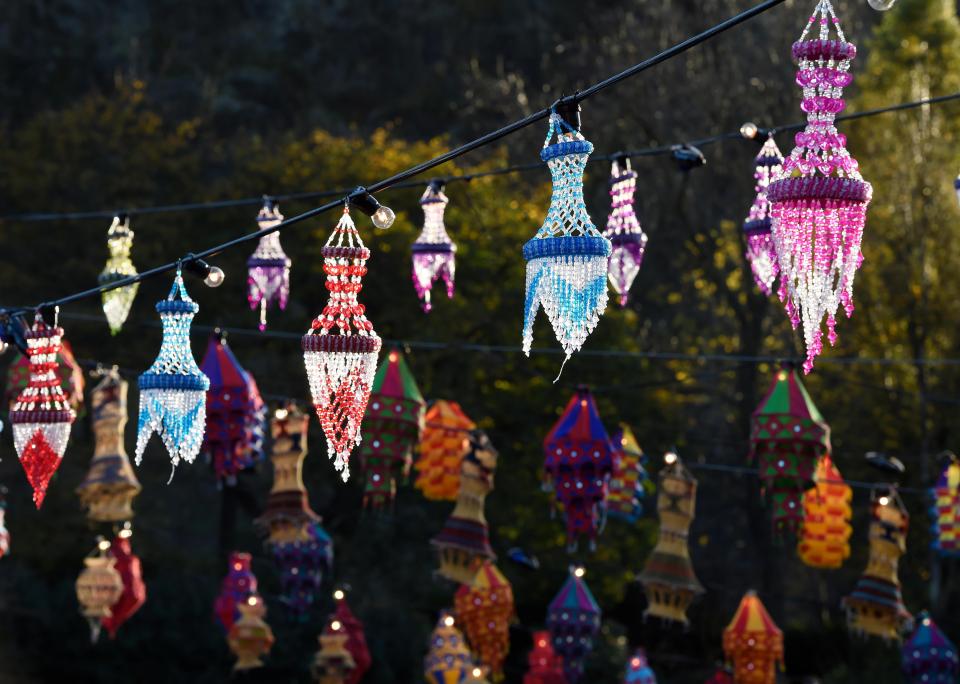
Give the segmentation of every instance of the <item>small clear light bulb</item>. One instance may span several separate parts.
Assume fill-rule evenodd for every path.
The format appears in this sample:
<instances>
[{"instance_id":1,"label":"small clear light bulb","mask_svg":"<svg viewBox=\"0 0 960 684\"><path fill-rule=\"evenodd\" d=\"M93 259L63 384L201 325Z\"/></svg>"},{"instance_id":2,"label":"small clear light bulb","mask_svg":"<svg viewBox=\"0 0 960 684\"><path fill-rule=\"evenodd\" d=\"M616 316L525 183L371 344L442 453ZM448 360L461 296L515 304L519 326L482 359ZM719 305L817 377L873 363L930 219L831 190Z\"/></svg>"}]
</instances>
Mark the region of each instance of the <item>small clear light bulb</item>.
<instances>
[{"instance_id":1,"label":"small clear light bulb","mask_svg":"<svg viewBox=\"0 0 960 684\"><path fill-rule=\"evenodd\" d=\"M389 229L394 222L396 217L394 211L385 205L381 205L374 213L371 218L372 221L375 227L379 229Z\"/></svg>"},{"instance_id":2,"label":"small clear light bulb","mask_svg":"<svg viewBox=\"0 0 960 684\"><path fill-rule=\"evenodd\" d=\"M886 11L892 8L896 1L897 0L867 0L870 7L876 10L881 11Z\"/></svg>"},{"instance_id":3,"label":"small clear light bulb","mask_svg":"<svg viewBox=\"0 0 960 684\"><path fill-rule=\"evenodd\" d=\"M216 266L211 266L208 275L204 278L204 282L208 287L215 288L223 284L225 278L225 274L223 270Z\"/></svg>"},{"instance_id":4,"label":"small clear light bulb","mask_svg":"<svg viewBox=\"0 0 960 684\"><path fill-rule=\"evenodd\" d=\"M757 136L759 129L755 123L751 122L745 122L740 128L739 132L743 138L748 139L753 139Z\"/></svg>"}]
</instances>

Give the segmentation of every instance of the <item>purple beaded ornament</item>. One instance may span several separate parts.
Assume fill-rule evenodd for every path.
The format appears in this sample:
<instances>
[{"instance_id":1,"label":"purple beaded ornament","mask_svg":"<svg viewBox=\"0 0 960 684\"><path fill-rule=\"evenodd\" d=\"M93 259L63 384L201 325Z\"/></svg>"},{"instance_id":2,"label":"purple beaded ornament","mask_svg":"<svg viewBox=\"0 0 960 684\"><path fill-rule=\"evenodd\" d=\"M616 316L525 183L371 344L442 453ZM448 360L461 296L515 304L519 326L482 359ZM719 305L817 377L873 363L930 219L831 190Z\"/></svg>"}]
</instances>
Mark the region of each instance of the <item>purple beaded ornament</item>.
<instances>
[{"instance_id":1,"label":"purple beaded ornament","mask_svg":"<svg viewBox=\"0 0 960 684\"><path fill-rule=\"evenodd\" d=\"M773 284L779 272L778 258L771 230L770 205L767 195L767 190L772 179L781 172L783 157L771 133L755 160L755 186L756 196L743 225L743 230L747 245L745 256L750 264L757 287L766 295L771 295Z\"/></svg>"},{"instance_id":2,"label":"purple beaded ornament","mask_svg":"<svg viewBox=\"0 0 960 684\"><path fill-rule=\"evenodd\" d=\"M629 158L613 159L610 179L612 204L604 235L611 242L612 250L608 263L608 277L611 285L619 296L620 307L626 307L630 289L640 269L645 249L648 239L637 218L634 208L637 173L632 170Z\"/></svg>"},{"instance_id":3,"label":"purple beaded ornament","mask_svg":"<svg viewBox=\"0 0 960 684\"><path fill-rule=\"evenodd\" d=\"M260 308L259 330L265 330L267 321L266 314L268 306L276 304L281 310L285 309L289 294L289 277L291 261L282 249L279 233L275 231L261 237L257 247L247 262L248 270L248 299L251 309ZM273 200L265 197L265 202L257 217L259 229L264 230L271 228L282 222L284 218Z\"/></svg>"},{"instance_id":4,"label":"purple beaded ornament","mask_svg":"<svg viewBox=\"0 0 960 684\"><path fill-rule=\"evenodd\" d=\"M438 181L431 181L420 200L424 215L424 221L422 232L412 246L413 258L412 277L417 294L421 301L424 312L430 312L432 308L431 299L431 288L441 278L445 282L448 299L454 296L455 256L457 248L448 235L444 223L444 213L449 200L443 191L443 184Z\"/></svg>"},{"instance_id":5,"label":"purple beaded ornament","mask_svg":"<svg viewBox=\"0 0 960 684\"><path fill-rule=\"evenodd\" d=\"M822 324L825 317L830 344L836 343L836 313L841 303L848 318L854 311L852 290L855 274L862 262L861 243L867 208L872 196L872 186L862 178L857 161L846 150L846 137L836 131L835 116L844 109L843 90L853 79L848 69L857 49L845 39L830 1L819 0L799 40L791 48L798 65L796 81L803 89L802 110L807 113L807 127L795 136L796 146L767 190L781 278L778 293L795 328L802 323L806 349L805 374L812 370L815 357L822 352ZM807 35L815 22L819 23L819 39L808 39ZM836 32L837 39L829 39L831 22Z\"/></svg>"}]
</instances>

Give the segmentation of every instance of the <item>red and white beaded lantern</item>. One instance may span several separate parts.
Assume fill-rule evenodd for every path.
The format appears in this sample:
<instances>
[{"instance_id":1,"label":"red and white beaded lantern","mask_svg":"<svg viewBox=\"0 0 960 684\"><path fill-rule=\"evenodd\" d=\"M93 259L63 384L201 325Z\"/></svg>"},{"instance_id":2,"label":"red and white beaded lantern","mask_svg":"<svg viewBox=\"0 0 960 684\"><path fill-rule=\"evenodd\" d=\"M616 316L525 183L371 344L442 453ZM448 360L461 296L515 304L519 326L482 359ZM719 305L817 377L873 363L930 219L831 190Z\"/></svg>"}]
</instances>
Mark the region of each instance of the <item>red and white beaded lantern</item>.
<instances>
[{"instance_id":1,"label":"red and white beaded lantern","mask_svg":"<svg viewBox=\"0 0 960 684\"><path fill-rule=\"evenodd\" d=\"M361 442L360 426L369 400L381 342L358 299L370 252L364 245L346 207L342 217L322 250L329 299L323 311L312 323L311 328L302 339L305 365L315 410L326 438L329 456L345 481L349 479L349 458L353 448Z\"/></svg>"},{"instance_id":2,"label":"red and white beaded lantern","mask_svg":"<svg viewBox=\"0 0 960 684\"><path fill-rule=\"evenodd\" d=\"M28 382L17 398L10 412L15 447L27 477L34 491L33 500L38 509L42 506L50 479L60 465L75 417L74 412L61 386L58 371L57 355L61 348L63 328L47 325L39 312L31 329L25 333L28 349L30 378Z\"/></svg>"}]
</instances>

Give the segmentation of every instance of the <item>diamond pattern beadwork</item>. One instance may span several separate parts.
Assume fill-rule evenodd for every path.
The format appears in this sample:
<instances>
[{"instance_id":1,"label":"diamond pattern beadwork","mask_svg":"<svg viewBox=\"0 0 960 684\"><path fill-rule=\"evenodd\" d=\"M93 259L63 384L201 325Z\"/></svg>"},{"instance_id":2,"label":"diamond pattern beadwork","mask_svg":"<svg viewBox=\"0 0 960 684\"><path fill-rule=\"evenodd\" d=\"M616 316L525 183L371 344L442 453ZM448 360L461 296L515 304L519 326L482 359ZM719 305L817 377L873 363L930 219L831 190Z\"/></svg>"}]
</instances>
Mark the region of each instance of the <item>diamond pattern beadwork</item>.
<instances>
[{"instance_id":1,"label":"diamond pattern beadwork","mask_svg":"<svg viewBox=\"0 0 960 684\"><path fill-rule=\"evenodd\" d=\"M609 195L612 199L611 209L604 234L610 241L612 249L608 264L608 277L611 285L619 297L620 307L626 306L630 289L640 269L648 238L641 226L634 209L637 174L631 167L629 159L612 161Z\"/></svg>"},{"instance_id":2,"label":"diamond pattern beadwork","mask_svg":"<svg viewBox=\"0 0 960 684\"><path fill-rule=\"evenodd\" d=\"M783 157L772 135L770 135L755 160L755 198L743 226L747 246L745 256L750 264L757 287L766 295L771 294L774 281L779 273L779 265L776 249L771 231L770 204L767 195L767 190L771 181L781 171Z\"/></svg>"},{"instance_id":3,"label":"diamond pattern beadwork","mask_svg":"<svg viewBox=\"0 0 960 684\"><path fill-rule=\"evenodd\" d=\"M251 309L260 309L259 329L265 330L267 322L267 308L272 305L276 305L282 310L286 308L289 294L289 279L291 260L282 249L279 232L273 232L261 237L257 247L247 262L248 270L248 299ZM259 212L257 219L259 229L264 230L274 227L284 220L276 204L268 201Z\"/></svg>"},{"instance_id":4,"label":"diamond pattern beadwork","mask_svg":"<svg viewBox=\"0 0 960 684\"><path fill-rule=\"evenodd\" d=\"M429 184L420 201L424 214L424 223L421 233L413 245L413 268L412 273L415 289L425 312L431 311L431 288L442 277L448 298L452 298L454 293L455 261L456 246L447 234L444 222L444 213L449 200L438 183Z\"/></svg>"},{"instance_id":5,"label":"diamond pattern beadwork","mask_svg":"<svg viewBox=\"0 0 960 684\"><path fill-rule=\"evenodd\" d=\"M98 277L98 284L106 285L138 274L131 258L131 252L134 234L130 228L128 217L115 217L108 231L107 240L109 255L104 269ZM102 297L103 309L112 333L117 335L129 314L140 283L134 283L126 286L103 292Z\"/></svg>"}]
</instances>

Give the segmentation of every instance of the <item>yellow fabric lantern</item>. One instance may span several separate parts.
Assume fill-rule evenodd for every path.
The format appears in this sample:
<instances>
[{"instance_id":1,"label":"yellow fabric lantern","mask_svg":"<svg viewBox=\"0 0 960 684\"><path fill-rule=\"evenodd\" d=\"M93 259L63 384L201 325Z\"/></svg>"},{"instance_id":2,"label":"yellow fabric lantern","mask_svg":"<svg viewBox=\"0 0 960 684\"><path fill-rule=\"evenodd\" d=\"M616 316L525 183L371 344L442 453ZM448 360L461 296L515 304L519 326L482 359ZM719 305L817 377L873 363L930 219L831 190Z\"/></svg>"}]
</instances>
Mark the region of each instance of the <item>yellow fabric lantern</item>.
<instances>
[{"instance_id":1,"label":"yellow fabric lantern","mask_svg":"<svg viewBox=\"0 0 960 684\"><path fill-rule=\"evenodd\" d=\"M463 635L455 625L455 620L449 612L443 612L430 638L430 645L428 653L424 660L424 679L430 684L460 684L467 678L474 666Z\"/></svg>"},{"instance_id":2,"label":"yellow fabric lantern","mask_svg":"<svg viewBox=\"0 0 960 684\"><path fill-rule=\"evenodd\" d=\"M227 639L230 650L236 655L238 659L234 666L235 671L247 670L257 668L263 665L261 658L269 653L275 640L272 630L263 619L266 613L266 607L262 599L255 595L251 595L246 601L241 602L237 605L242 616L231 627Z\"/></svg>"},{"instance_id":3,"label":"yellow fabric lantern","mask_svg":"<svg viewBox=\"0 0 960 684\"><path fill-rule=\"evenodd\" d=\"M850 554L849 540L852 533L850 522L851 515L852 490L845 482L828 453L818 464L815 476L816 484L803 495L804 520L797 548L798 555L803 562L811 567L833 569L841 567Z\"/></svg>"},{"instance_id":4,"label":"yellow fabric lantern","mask_svg":"<svg viewBox=\"0 0 960 684\"><path fill-rule=\"evenodd\" d=\"M417 474L415 485L427 499L454 501L459 491L461 461L469 449L468 432L476 427L475 423L467 417L457 403L439 399L427 411L419 447L420 457L414 465Z\"/></svg>"},{"instance_id":5,"label":"yellow fabric lantern","mask_svg":"<svg viewBox=\"0 0 960 684\"><path fill-rule=\"evenodd\" d=\"M350 676L356 668L356 662L347 647L349 635L341 622L334 615L328 623L323 633L319 636L320 650L316 653L312 667L313 680L319 684L346 684Z\"/></svg>"}]
</instances>

